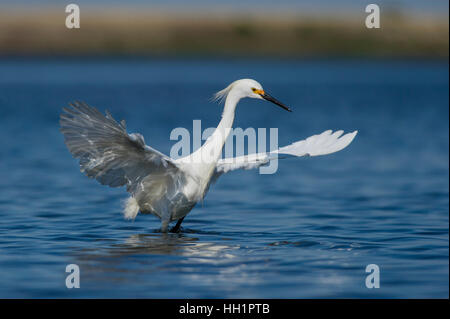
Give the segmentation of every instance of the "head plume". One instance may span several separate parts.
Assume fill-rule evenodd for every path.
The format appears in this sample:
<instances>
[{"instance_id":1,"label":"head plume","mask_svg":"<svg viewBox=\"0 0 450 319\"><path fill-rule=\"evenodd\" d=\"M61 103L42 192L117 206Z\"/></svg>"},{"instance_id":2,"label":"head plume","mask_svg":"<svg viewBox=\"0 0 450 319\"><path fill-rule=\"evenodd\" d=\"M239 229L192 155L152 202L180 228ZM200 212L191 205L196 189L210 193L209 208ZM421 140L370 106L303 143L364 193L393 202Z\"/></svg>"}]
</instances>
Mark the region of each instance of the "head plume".
<instances>
[{"instance_id":1,"label":"head plume","mask_svg":"<svg viewBox=\"0 0 450 319\"><path fill-rule=\"evenodd\" d=\"M212 98L212 101L222 103L226 98L226 97L231 89L232 89L233 85L236 82L233 82L225 88L215 93Z\"/></svg>"}]
</instances>

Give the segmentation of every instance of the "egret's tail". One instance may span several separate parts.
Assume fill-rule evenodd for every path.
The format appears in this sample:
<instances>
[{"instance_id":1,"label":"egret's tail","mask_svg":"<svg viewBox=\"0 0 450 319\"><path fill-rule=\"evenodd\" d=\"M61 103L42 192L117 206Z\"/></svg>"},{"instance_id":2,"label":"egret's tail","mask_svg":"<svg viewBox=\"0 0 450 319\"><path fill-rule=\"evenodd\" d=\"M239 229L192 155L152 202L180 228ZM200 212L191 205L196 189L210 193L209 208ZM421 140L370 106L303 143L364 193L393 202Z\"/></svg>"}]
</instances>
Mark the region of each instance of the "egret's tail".
<instances>
[{"instance_id":1,"label":"egret's tail","mask_svg":"<svg viewBox=\"0 0 450 319\"><path fill-rule=\"evenodd\" d=\"M140 209L138 203L134 197L129 197L126 201L125 206L123 212L125 220L126 219L135 219Z\"/></svg>"}]
</instances>

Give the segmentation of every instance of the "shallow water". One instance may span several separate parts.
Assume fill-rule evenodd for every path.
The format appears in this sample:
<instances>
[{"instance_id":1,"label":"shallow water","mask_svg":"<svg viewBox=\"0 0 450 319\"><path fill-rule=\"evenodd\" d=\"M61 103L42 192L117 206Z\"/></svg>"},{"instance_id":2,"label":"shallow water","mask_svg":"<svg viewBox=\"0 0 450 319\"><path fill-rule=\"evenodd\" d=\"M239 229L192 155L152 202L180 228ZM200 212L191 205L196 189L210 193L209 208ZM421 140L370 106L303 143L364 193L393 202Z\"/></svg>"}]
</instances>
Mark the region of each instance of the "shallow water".
<instances>
[{"instance_id":1,"label":"shallow water","mask_svg":"<svg viewBox=\"0 0 450 319\"><path fill-rule=\"evenodd\" d=\"M245 297L276 298L362 297L366 298L433 297L448 298L449 276L449 182L448 62L418 61L375 61L340 60L332 61L224 60L119 60L2 59L0 67L0 297L64 297L235 298ZM236 127L278 127L280 146L328 129L360 130L358 136L347 149L330 156L282 160L276 175L261 175L256 171L238 171L223 176L212 187L203 204L199 204L185 219L181 235L158 233L159 221L152 216L138 216L134 222L124 220L120 213L126 190L104 187L82 175L66 148L57 126L61 108L77 98L103 110L108 108L117 119L126 119L129 131L143 133L148 144L167 154L174 142L168 137L174 127L192 128L192 119L201 119L203 128L217 125L222 108L207 101L213 92L241 77L251 77L260 81L267 90L294 109L294 113L287 113L264 102L243 100L237 110ZM66 264L78 264L81 272L81 289L66 289ZM380 289L367 289L365 267L376 263L380 269Z\"/></svg>"}]
</instances>

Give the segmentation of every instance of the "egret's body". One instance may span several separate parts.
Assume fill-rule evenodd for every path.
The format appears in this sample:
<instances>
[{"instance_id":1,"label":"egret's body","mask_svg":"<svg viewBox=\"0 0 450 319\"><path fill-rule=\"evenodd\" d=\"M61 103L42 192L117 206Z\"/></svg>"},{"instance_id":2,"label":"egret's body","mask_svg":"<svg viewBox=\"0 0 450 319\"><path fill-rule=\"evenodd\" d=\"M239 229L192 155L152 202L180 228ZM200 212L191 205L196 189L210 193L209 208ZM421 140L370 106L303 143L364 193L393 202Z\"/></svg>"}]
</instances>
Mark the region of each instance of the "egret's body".
<instances>
[{"instance_id":1,"label":"egret's body","mask_svg":"<svg viewBox=\"0 0 450 319\"><path fill-rule=\"evenodd\" d=\"M126 185L131 196L127 201L124 213L125 217L134 219L138 213L150 213L159 217L162 223L161 230L166 232L170 222L178 219L177 230L183 219L198 202L204 198L212 180L229 171L241 168L247 169L266 164L280 154L291 156L312 156L329 154L341 150L351 143L357 132L349 133L341 137L342 131L333 132L327 131L271 152L255 154L233 158L220 159L223 147L233 125L236 106L241 98L248 97L268 100L289 111L290 109L264 92L260 84L252 79L244 79L233 82L225 89L217 93L216 97L226 99L221 121L214 132L201 148L186 157L174 160L145 144L141 134L127 134L124 121L117 123L108 112L104 115L95 109L83 103L74 103L71 109L65 109L66 113L61 115L61 130L65 137L66 144L73 155L80 160L81 171L90 177L96 178L100 183L114 187Z\"/></svg>"}]
</instances>

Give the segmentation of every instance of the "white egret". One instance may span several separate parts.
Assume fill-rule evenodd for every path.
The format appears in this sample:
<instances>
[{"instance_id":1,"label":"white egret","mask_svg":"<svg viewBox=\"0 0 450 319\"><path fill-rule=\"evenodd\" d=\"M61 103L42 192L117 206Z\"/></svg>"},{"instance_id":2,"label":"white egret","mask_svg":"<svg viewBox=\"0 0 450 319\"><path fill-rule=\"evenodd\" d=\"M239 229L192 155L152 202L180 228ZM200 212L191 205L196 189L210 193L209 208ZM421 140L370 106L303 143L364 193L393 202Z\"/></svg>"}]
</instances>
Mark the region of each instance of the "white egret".
<instances>
[{"instance_id":1,"label":"white egret","mask_svg":"<svg viewBox=\"0 0 450 319\"><path fill-rule=\"evenodd\" d=\"M267 100L290 112L288 107L266 93L257 81L250 79L241 79L232 83L226 88L215 95L217 99L225 99L224 109L220 123L214 132L202 147L188 156L175 160L146 145L143 136L137 133L127 134L124 120L118 124L108 112L104 115L94 108L80 102L73 103L71 108L65 108L60 120L61 131L64 135L66 145L74 157L79 159L81 171L89 177L97 179L101 184L113 187L125 186L131 195L125 205L124 212L125 218L134 219L139 212L153 214L161 219L161 231L167 232L170 221L178 221L171 231L178 231L184 218L198 202L204 198L212 181L222 174L233 170L255 168L268 163L282 153L285 157L315 156L329 154L341 150L351 143L358 131L342 135L343 131L333 132L329 130L271 152L254 154L232 158L221 159L222 149L233 124L236 106L241 99L246 97Z\"/></svg>"}]
</instances>

